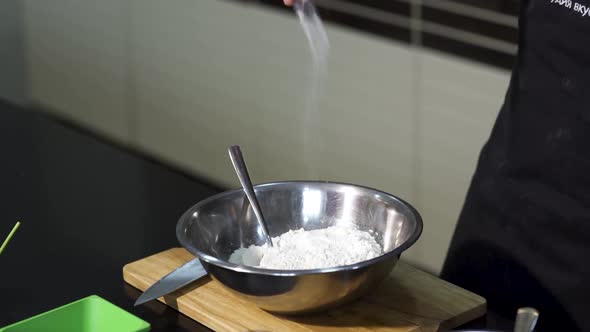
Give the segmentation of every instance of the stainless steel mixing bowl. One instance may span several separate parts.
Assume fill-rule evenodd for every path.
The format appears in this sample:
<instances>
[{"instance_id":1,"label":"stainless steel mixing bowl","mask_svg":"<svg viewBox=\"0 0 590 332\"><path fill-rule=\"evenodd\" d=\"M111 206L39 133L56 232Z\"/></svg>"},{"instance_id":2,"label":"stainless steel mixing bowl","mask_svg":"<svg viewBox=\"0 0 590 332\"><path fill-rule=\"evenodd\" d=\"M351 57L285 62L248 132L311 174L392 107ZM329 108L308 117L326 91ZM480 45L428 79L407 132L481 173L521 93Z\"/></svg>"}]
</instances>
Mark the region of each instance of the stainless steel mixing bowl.
<instances>
[{"instance_id":1,"label":"stainless steel mixing bowl","mask_svg":"<svg viewBox=\"0 0 590 332\"><path fill-rule=\"evenodd\" d=\"M225 192L201 201L189 209L180 219L177 225L177 238L186 249L199 258L211 277L217 280L234 293L253 302L261 308L271 312L286 314L295 314L319 311L354 300L376 286L386 277L397 262L402 252L410 247L420 236L422 229L422 221L420 215L411 205L392 195L370 188L348 184L328 182L310 182L288 181L262 184L255 186L255 191L266 219L271 236L278 236L287 231L303 228L307 230L319 229L338 224L354 223L362 230L371 231L384 249L384 254L373 259L346 266L311 270L269 270L232 264L227 261L233 251L243 246L264 244L264 236L241 189Z\"/></svg>"}]
</instances>

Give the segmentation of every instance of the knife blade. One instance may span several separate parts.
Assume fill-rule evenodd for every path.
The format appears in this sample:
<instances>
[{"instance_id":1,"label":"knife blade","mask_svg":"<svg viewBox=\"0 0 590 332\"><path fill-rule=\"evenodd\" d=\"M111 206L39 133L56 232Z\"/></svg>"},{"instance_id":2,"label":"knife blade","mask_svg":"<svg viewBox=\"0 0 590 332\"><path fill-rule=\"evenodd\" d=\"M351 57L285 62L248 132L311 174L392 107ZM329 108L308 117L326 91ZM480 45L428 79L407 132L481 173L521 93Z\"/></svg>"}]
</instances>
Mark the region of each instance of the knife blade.
<instances>
[{"instance_id":1,"label":"knife blade","mask_svg":"<svg viewBox=\"0 0 590 332\"><path fill-rule=\"evenodd\" d=\"M144 292L140 296L136 301L134 305L135 306L139 305L168 294L182 287L207 275L207 273L198 259L193 259L165 276L151 286Z\"/></svg>"}]
</instances>

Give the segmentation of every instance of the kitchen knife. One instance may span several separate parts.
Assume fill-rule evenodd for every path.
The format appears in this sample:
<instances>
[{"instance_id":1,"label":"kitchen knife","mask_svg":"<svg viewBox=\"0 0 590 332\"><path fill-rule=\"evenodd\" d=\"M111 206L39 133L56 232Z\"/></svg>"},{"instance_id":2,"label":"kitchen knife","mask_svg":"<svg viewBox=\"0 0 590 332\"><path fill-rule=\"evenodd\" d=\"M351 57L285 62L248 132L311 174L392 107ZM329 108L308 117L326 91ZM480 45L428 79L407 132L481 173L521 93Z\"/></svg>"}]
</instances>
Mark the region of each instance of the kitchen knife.
<instances>
[{"instance_id":1,"label":"kitchen knife","mask_svg":"<svg viewBox=\"0 0 590 332\"><path fill-rule=\"evenodd\" d=\"M207 275L207 273L198 258L186 263L170 273L155 283L139 296L134 305L136 306L168 294L182 287Z\"/></svg>"}]
</instances>

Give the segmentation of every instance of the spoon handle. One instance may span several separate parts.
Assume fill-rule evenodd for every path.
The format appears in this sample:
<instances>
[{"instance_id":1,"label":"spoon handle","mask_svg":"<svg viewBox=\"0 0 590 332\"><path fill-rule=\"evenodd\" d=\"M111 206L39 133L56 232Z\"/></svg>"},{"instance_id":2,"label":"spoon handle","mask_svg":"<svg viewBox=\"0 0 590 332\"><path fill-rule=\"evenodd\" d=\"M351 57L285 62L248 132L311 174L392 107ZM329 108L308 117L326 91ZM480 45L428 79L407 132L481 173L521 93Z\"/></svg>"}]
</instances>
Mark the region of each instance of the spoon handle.
<instances>
[{"instance_id":1,"label":"spoon handle","mask_svg":"<svg viewBox=\"0 0 590 332\"><path fill-rule=\"evenodd\" d=\"M257 199L255 193L243 156L240 147L236 145L229 147L229 154L235 171L253 210L262 228L268 244L272 247L273 246L272 239L269 234L269 232Z\"/></svg>"},{"instance_id":2,"label":"spoon handle","mask_svg":"<svg viewBox=\"0 0 590 332\"><path fill-rule=\"evenodd\" d=\"M518 309L517 316L514 329L514 332L532 332L536 325L539 315L538 311L536 309L528 307Z\"/></svg>"}]
</instances>

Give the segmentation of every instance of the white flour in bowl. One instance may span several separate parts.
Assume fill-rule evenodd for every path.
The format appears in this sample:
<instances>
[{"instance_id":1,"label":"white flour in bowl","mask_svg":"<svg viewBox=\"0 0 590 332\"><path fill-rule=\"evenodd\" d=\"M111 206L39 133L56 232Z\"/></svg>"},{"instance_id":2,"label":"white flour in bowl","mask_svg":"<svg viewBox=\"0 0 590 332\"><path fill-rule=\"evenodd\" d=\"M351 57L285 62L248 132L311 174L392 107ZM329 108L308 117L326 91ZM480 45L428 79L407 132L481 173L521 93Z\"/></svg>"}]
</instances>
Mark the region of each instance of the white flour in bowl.
<instances>
[{"instance_id":1,"label":"white flour in bowl","mask_svg":"<svg viewBox=\"0 0 590 332\"><path fill-rule=\"evenodd\" d=\"M383 250L372 235L368 232L360 230L354 226L332 226L328 228L308 231L301 229L287 232L273 239L274 247L262 246L253 246L238 249L232 253L229 260L231 263L269 269L292 270L315 269L341 266L353 264L373 258L382 254Z\"/></svg>"}]
</instances>

